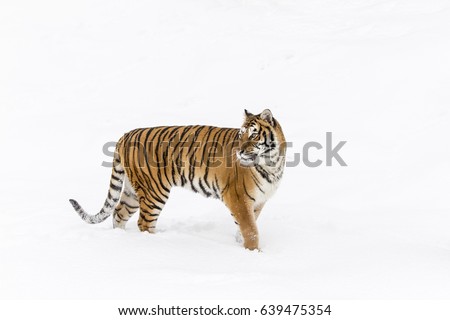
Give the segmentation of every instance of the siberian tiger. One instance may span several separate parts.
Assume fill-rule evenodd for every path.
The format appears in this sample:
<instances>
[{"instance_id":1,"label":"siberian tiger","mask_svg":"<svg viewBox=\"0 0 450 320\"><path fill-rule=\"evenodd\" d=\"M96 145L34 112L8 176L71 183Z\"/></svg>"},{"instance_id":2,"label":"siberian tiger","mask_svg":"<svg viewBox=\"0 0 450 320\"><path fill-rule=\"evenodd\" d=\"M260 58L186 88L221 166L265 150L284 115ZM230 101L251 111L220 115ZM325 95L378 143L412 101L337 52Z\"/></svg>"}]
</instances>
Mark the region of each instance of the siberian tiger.
<instances>
[{"instance_id":1,"label":"siberian tiger","mask_svg":"<svg viewBox=\"0 0 450 320\"><path fill-rule=\"evenodd\" d=\"M84 221L93 224L102 222L113 213L113 228L123 228L132 215L139 209L138 228L153 234L160 213L168 199L171 188L175 186L181 186L210 197L222 200L231 212L243 238L244 247L251 250L258 249L259 238L256 221L266 202L277 189L284 170L286 145L281 126L273 116L270 110L266 109L258 115L251 114L246 109L244 123L240 129L214 127L210 126L170 126L135 129L122 136L116 146L108 195L103 207L97 215L88 215L75 200L70 199L71 204Z\"/></svg>"}]
</instances>

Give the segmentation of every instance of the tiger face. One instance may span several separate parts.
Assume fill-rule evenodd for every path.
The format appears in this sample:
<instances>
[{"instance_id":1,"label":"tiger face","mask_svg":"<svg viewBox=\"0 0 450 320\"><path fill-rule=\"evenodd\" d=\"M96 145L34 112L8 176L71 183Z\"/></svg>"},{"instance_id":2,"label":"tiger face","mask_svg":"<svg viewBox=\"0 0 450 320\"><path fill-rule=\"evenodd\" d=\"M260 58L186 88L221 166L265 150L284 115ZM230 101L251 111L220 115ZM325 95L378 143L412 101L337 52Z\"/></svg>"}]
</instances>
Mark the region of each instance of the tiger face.
<instances>
[{"instance_id":1,"label":"tiger face","mask_svg":"<svg viewBox=\"0 0 450 320\"><path fill-rule=\"evenodd\" d=\"M269 109L265 109L261 114L254 115L245 110L245 119L239 133L239 148L237 152L237 156L242 166L270 165L277 152L278 142L276 138L276 121L273 117L271 112Z\"/></svg>"}]
</instances>

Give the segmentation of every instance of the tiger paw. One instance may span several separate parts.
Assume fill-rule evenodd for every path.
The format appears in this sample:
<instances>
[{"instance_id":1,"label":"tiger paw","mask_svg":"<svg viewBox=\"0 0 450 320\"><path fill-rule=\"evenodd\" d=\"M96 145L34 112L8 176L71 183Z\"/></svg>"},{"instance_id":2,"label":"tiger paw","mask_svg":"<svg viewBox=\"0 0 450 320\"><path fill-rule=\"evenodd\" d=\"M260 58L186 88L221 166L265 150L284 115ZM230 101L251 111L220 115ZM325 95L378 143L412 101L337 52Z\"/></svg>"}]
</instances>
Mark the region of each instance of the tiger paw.
<instances>
[{"instance_id":1,"label":"tiger paw","mask_svg":"<svg viewBox=\"0 0 450 320\"><path fill-rule=\"evenodd\" d=\"M138 224L138 227L141 232L147 232L152 234L155 233L155 227L153 226L149 226L151 227L144 225L146 224Z\"/></svg>"}]
</instances>

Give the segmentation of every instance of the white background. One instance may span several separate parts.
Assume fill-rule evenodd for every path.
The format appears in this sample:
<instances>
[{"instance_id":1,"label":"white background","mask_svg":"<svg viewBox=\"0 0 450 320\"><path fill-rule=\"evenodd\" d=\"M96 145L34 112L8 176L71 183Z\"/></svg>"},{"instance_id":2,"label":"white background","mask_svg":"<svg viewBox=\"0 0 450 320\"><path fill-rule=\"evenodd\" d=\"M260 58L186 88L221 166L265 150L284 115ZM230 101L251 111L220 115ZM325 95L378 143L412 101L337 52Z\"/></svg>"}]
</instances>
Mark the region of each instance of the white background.
<instances>
[{"instance_id":1,"label":"white background","mask_svg":"<svg viewBox=\"0 0 450 320\"><path fill-rule=\"evenodd\" d=\"M2 1L0 5L0 165L2 182L0 186L0 297L22 299L316 299L450 299L450 163L450 112L450 4L446 1L405 0L329 1L260 0L134 1L81 0L77 1ZM175 188L158 222L158 234L139 233L134 216L126 231L112 229L111 220L94 226L83 223L67 201L74 197L91 215L99 211L105 199L111 170L100 165L109 159L102 153L103 144L134 128L178 124L206 124L238 128L242 123L244 107L257 113L269 106L294 146L287 154L290 161L308 140L325 144L325 132L332 131L335 142L347 141L340 154L349 166L309 168L302 164L287 168L278 192L265 207L259 221L262 252L249 252L234 241L235 226L223 203ZM325 158L323 150L311 153L312 160Z\"/></svg>"}]
</instances>

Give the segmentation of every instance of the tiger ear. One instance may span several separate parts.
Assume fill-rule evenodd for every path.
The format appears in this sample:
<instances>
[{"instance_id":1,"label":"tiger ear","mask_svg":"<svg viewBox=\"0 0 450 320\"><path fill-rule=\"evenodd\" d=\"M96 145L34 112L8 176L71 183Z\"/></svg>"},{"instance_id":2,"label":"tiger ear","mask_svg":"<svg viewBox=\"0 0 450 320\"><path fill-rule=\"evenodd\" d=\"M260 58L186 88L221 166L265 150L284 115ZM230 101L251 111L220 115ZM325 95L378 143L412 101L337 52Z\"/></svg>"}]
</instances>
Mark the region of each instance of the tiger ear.
<instances>
[{"instance_id":1,"label":"tiger ear","mask_svg":"<svg viewBox=\"0 0 450 320\"><path fill-rule=\"evenodd\" d=\"M274 125L273 116L270 110L269 109L265 109L259 116L261 119L269 123L269 124L273 126Z\"/></svg>"},{"instance_id":2,"label":"tiger ear","mask_svg":"<svg viewBox=\"0 0 450 320\"><path fill-rule=\"evenodd\" d=\"M245 117L250 117L254 115L246 110L248 109L244 109Z\"/></svg>"}]
</instances>

